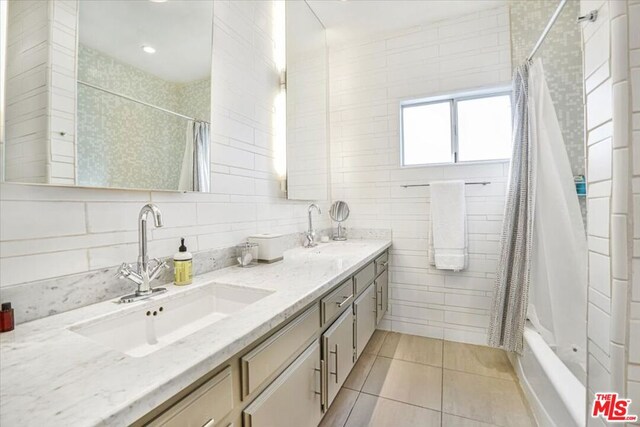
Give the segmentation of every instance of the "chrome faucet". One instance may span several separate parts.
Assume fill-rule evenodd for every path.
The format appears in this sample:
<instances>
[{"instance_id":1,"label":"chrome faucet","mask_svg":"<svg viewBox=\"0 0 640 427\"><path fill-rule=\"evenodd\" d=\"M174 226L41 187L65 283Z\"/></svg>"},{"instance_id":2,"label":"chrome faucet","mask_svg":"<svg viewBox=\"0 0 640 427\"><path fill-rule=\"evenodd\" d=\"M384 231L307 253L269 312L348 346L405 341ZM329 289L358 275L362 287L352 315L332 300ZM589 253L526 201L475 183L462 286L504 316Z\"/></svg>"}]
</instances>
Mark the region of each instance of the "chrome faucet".
<instances>
[{"instance_id":1,"label":"chrome faucet","mask_svg":"<svg viewBox=\"0 0 640 427\"><path fill-rule=\"evenodd\" d=\"M131 264L122 263L116 275L120 279L128 279L137 284L137 289L135 293L121 297L120 302L131 302L147 298L155 294L166 292L166 288L151 288L150 283L159 275L163 268L168 269L169 267L167 263L156 258L152 260L156 265L150 269L150 263L147 246L147 225L148 215L152 213L155 227L158 228L163 226L162 217L162 213L156 205L151 203L143 206L138 217L138 241L139 253L135 271Z\"/></svg>"},{"instance_id":2,"label":"chrome faucet","mask_svg":"<svg viewBox=\"0 0 640 427\"><path fill-rule=\"evenodd\" d=\"M308 248L317 246L316 237L316 233L313 227L312 216L312 211L315 207L319 215L321 212L320 208L315 204L311 204L308 208L308 229L305 235L306 240L304 246Z\"/></svg>"}]
</instances>

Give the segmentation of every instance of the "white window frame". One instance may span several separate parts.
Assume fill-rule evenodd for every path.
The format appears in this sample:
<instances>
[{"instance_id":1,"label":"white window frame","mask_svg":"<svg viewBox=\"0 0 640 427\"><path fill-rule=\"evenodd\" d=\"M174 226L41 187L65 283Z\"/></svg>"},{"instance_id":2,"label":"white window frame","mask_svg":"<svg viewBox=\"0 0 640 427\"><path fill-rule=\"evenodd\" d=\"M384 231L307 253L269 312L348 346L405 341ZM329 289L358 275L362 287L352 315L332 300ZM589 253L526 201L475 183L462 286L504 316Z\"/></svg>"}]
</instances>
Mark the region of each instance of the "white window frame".
<instances>
[{"instance_id":1,"label":"white window frame","mask_svg":"<svg viewBox=\"0 0 640 427\"><path fill-rule=\"evenodd\" d=\"M474 99L485 98L508 95L511 96L512 92L510 86L495 87L455 93L424 98L401 101L399 110L400 124L400 148L401 146L400 159L401 167L410 168L449 165L471 164L494 163L507 162L511 157L506 158L466 161L460 161L458 158L459 149L458 142L458 131L457 102ZM450 106L451 128L451 162L437 163L405 164L404 141L404 107L410 107L449 102ZM513 99L511 99L512 110L513 108Z\"/></svg>"}]
</instances>

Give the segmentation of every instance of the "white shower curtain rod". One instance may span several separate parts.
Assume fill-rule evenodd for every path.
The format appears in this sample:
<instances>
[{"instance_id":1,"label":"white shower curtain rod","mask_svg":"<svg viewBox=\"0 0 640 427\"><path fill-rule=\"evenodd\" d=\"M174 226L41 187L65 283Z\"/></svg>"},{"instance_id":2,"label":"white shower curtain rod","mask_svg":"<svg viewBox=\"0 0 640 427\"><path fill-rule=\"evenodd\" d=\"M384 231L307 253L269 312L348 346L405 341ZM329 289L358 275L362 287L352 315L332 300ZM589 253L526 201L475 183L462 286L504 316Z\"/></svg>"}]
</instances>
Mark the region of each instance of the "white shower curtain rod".
<instances>
[{"instance_id":1,"label":"white shower curtain rod","mask_svg":"<svg viewBox=\"0 0 640 427\"><path fill-rule=\"evenodd\" d=\"M109 90L104 88L81 80L77 80L77 83L112 95L120 97L139 104L179 117L189 120L210 124L210 122L208 121L190 117L155 105L137 99L126 95Z\"/></svg>"},{"instance_id":2,"label":"white shower curtain rod","mask_svg":"<svg viewBox=\"0 0 640 427\"><path fill-rule=\"evenodd\" d=\"M533 57L545 39L567 2L567 0L561 0L559 4L543 31L537 42L533 48L531 52L527 58L527 61L531 61Z\"/></svg>"}]
</instances>

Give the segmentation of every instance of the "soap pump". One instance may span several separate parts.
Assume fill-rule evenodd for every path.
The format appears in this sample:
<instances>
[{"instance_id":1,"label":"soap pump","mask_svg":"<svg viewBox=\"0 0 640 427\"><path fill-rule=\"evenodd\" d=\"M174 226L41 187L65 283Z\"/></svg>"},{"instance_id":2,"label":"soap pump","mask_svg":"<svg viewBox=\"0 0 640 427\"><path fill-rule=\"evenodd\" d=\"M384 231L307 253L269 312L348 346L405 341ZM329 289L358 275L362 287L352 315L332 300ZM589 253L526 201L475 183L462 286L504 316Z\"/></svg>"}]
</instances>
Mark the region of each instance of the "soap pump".
<instances>
[{"instance_id":1,"label":"soap pump","mask_svg":"<svg viewBox=\"0 0 640 427\"><path fill-rule=\"evenodd\" d=\"M181 244L179 247L179 251L173 256L174 264L174 270L175 274L174 283L179 286L188 285L192 283L192 260L193 258L192 253L188 252L185 243L185 239L181 237Z\"/></svg>"}]
</instances>

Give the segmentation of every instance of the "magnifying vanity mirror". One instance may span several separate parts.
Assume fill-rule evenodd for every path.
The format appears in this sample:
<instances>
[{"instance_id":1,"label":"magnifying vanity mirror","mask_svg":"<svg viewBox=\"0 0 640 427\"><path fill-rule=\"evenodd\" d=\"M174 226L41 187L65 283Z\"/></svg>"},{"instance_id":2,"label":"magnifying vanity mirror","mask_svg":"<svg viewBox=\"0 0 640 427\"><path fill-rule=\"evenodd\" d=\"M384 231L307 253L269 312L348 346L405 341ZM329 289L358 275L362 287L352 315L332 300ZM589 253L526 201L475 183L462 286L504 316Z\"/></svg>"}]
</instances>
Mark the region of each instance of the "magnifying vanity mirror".
<instances>
[{"instance_id":1,"label":"magnifying vanity mirror","mask_svg":"<svg viewBox=\"0 0 640 427\"><path fill-rule=\"evenodd\" d=\"M347 240L346 233L341 223L345 221L349 218L350 211L349 207L347 203L343 201L337 201L332 204L329 213L332 220L338 222L337 234L333 236L333 240L340 241Z\"/></svg>"},{"instance_id":2,"label":"magnifying vanity mirror","mask_svg":"<svg viewBox=\"0 0 640 427\"><path fill-rule=\"evenodd\" d=\"M210 191L210 144L213 1L176 1L164 2L107 0L58 3L55 8L42 7L42 14L31 13L38 3L9 0L7 39L5 112L4 179L8 182L161 190Z\"/></svg>"}]
</instances>

